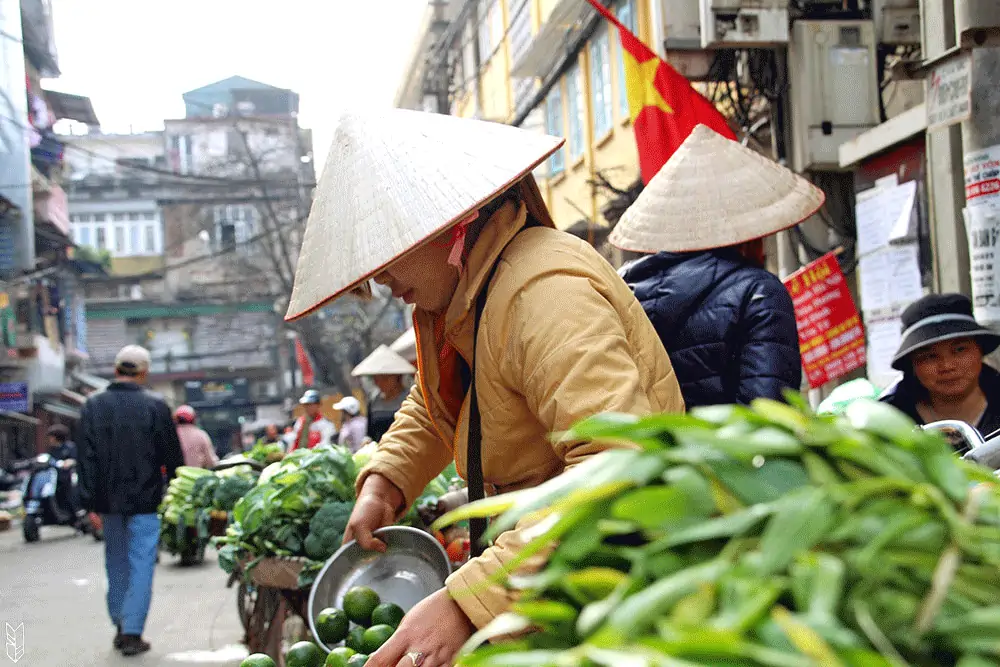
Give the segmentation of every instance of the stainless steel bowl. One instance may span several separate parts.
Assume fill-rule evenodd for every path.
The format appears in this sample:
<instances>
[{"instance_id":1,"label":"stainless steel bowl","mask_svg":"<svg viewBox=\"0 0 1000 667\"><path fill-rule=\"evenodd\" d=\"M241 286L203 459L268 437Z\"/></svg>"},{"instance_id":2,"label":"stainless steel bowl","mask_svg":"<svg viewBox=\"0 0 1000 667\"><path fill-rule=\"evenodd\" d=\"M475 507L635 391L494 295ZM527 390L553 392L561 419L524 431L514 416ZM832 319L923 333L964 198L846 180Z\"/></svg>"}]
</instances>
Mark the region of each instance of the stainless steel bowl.
<instances>
[{"instance_id":1,"label":"stainless steel bowl","mask_svg":"<svg viewBox=\"0 0 1000 667\"><path fill-rule=\"evenodd\" d=\"M315 623L320 612L329 607L342 608L345 592L356 586L366 586L375 591L383 602L395 603L407 612L419 602L444 586L451 569L446 552L432 535L418 529L402 526L392 526L375 531L374 535L387 544L386 553L365 551L354 541L342 546L327 562L317 576L311 589L308 604L308 623L316 642L328 651L335 647L325 645L318 636Z\"/></svg>"}]
</instances>

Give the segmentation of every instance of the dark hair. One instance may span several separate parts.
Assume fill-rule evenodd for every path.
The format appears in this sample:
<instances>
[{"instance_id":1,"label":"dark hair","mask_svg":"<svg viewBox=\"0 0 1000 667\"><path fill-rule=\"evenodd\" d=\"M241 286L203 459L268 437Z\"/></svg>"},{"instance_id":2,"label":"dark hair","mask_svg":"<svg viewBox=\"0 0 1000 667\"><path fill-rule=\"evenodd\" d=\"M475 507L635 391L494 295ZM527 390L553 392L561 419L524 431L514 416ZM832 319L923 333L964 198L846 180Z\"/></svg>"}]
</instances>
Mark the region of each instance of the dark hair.
<instances>
[{"instance_id":1,"label":"dark hair","mask_svg":"<svg viewBox=\"0 0 1000 667\"><path fill-rule=\"evenodd\" d=\"M47 429L47 435L53 437L61 443L63 443L67 441L69 437L69 429L64 425L60 424L56 424Z\"/></svg>"},{"instance_id":2,"label":"dark hair","mask_svg":"<svg viewBox=\"0 0 1000 667\"><path fill-rule=\"evenodd\" d=\"M117 375L125 377L137 377L142 374L142 370L130 362L123 362L119 364L115 368Z\"/></svg>"}]
</instances>

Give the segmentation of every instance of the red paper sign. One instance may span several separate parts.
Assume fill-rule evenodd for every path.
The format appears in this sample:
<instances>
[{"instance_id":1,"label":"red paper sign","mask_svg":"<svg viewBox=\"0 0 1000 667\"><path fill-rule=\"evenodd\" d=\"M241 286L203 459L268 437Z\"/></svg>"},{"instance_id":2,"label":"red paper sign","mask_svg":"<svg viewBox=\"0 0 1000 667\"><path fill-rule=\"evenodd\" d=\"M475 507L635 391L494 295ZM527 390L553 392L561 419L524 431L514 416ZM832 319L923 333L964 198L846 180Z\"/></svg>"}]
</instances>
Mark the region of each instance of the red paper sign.
<instances>
[{"instance_id":1,"label":"red paper sign","mask_svg":"<svg viewBox=\"0 0 1000 667\"><path fill-rule=\"evenodd\" d=\"M866 361L864 331L859 314L835 255L828 253L785 279L784 283L793 299L803 366L810 388L817 388L830 381L843 376L864 365Z\"/></svg>"}]
</instances>

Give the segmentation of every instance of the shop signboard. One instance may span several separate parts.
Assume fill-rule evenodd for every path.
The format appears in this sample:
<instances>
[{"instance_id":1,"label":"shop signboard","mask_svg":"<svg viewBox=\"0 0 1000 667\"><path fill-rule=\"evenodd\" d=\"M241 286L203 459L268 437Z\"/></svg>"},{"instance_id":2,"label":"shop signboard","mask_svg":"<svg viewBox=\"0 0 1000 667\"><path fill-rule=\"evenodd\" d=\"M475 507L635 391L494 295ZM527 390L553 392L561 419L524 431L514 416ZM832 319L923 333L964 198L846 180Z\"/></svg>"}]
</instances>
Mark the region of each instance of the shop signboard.
<instances>
[{"instance_id":1,"label":"shop signboard","mask_svg":"<svg viewBox=\"0 0 1000 667\"><path fill-rule=\"evenodd\" d=\"M246 406L252 404L248 380L244 378L236 378L229 380L206 380L186 381L185 386L185 402L195 408L227 407Z\"/></svg>"},{"instance_id":2,"label":"shop signboard","mask_svg":"<svg viewBox=\"0 0 1000 667\"><path fill-rule=\"evenodd\" d=\"M27 382L8 382L6 383L0 383L0 410L25 413L29 413L29 391Z\"/></svg>"}]
</instances>

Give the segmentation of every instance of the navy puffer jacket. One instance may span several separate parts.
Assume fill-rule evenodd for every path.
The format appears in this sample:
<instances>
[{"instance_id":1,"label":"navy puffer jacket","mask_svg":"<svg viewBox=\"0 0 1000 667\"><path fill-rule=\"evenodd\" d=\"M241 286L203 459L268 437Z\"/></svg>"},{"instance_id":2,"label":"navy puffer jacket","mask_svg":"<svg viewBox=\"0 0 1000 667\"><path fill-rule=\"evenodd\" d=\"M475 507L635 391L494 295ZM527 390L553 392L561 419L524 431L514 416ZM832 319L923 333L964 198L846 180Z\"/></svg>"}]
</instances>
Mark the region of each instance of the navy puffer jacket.
<instances>
[{"instance_id":1,"label":"navy puffer jacket","mask_svg":"<svg viewBox=\"0 0 1000 667\"><path fill-rule=\"evenodd\" d=\"M725 249L688 253L661 253L646 256L622 268L620 273L633 290L659 335L668 353L680 384L687 407L733 403L746 404L758 397L780 399L783 388L800 389L802 369L793 304L782 282L767 270L751 266L733 249Z\"/></svg>"}]
</instances>

